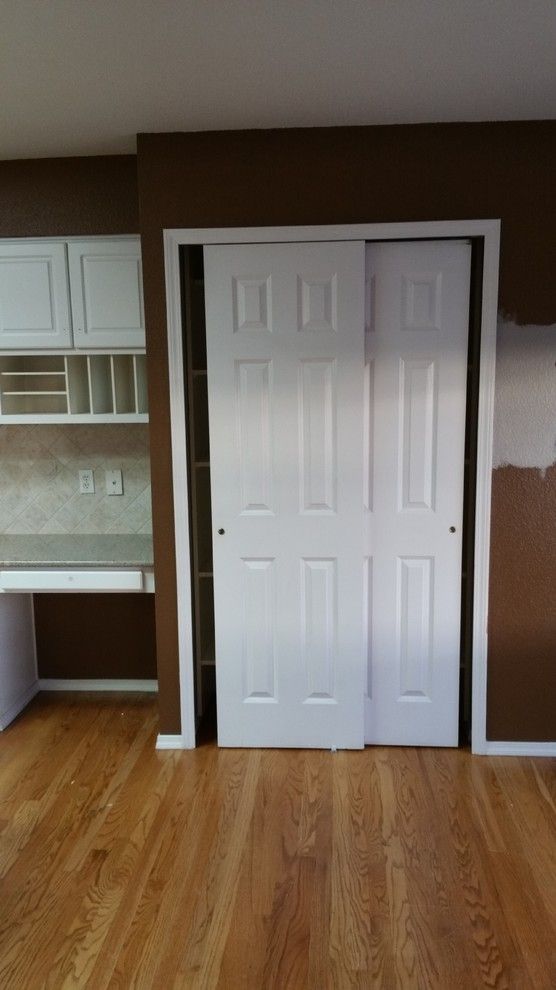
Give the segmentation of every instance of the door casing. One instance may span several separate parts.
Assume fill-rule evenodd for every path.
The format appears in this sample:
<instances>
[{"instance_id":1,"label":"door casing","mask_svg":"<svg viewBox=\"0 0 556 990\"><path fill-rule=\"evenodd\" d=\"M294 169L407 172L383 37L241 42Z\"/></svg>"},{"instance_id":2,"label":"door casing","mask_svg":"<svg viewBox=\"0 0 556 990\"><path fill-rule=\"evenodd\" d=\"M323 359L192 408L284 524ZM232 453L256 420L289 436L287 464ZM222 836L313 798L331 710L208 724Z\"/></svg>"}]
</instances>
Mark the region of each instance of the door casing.
<instances>
[{"instance_id":1,"label":"door casing","mask_svg":"<svg viewBox=\"0 0 556 990\"><path fill-rule=\"evenodd\" d=\"M368 224L230 228L165 229L164 236L173 481L181 722L181 734L158 736L157 748L196 748L193 632L187 470L186 408L183 350L180 269L180 248L190 245L352 240L370 241L457 238L481 238L484 246L480 340L477 457L475 496L475 554L473 588L472 683L472 753L487 753L486 723L487 637L492 456L500 230L500 219Z\"/></svg>"}]
</instances>

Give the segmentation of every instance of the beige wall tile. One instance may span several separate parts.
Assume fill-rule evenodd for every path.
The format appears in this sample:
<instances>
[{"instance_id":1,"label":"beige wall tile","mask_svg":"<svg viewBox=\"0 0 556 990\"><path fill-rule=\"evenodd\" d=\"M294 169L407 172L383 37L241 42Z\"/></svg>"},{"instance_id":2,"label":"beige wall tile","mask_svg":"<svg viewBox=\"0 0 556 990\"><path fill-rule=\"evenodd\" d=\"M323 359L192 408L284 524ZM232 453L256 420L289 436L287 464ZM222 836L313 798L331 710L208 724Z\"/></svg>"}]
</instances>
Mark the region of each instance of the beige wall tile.
<instances>
[{"instance_id":1,"label":"beige wall tile","mask_svg":"<svg viewBox=\"0 0 556 990\"><path fill-rule=\"evenodd\" d=\"M120 533L152 533L148 428L141 424L95 424L63 425L13 425L0 427L0 533ZM104 472L111 469L121 469L123 473L124 496L110 496L106 495ZM95 480L95 495L79 494L78 471L85 468L93 468Z\"/></svg>"}]
</instances>

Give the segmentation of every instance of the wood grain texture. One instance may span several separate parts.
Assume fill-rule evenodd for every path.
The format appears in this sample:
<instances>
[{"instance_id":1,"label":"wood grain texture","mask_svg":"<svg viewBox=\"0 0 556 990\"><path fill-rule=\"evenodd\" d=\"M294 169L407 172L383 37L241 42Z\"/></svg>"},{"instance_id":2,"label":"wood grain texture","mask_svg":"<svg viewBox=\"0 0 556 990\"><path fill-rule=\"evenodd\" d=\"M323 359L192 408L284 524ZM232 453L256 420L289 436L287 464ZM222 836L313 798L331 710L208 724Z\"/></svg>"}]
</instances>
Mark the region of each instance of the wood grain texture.
<instances>
[{"instance_id":1,"label":"wood grain texture","mask_svg":"<svg viewBox=\"0 0 556 990\"><path fill-rule=\"evenodd\" d=\"M143 695L41 695L0 738L0 986L5 990L82 990L171 990L339 990L376 988L552 990L556 983L556 779L553 761L516 758L473 758L465 751L372 748L359 752L220 750L210 742L191 752L158 752L153 748L157 729L156 699Z\"/></svg>"}]
</instances>

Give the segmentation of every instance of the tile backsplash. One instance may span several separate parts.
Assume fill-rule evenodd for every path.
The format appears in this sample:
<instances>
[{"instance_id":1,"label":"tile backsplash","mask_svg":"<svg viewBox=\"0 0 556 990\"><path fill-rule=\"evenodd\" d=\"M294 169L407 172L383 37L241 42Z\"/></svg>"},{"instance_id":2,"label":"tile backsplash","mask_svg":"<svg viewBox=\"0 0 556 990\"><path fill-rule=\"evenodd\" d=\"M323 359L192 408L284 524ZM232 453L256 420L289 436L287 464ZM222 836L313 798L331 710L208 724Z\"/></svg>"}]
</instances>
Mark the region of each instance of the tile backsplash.
<instances>
[{"instance_id":1,"label":"tile backsplash","mask_svg":"<svg viewBox=\"0 0 556 990\"><path fill-rule=\"evenodd\" d=\"M152 533L148 427L142 424L40 425L3 425L0 429L0 533L17 534L59 534L76 533L111 534ZM108 496L105 491L105 470L122 469L124 495ZM95 494L79 494L78 471L93 468L95 483Z\"/></svg>"}]
</instances>

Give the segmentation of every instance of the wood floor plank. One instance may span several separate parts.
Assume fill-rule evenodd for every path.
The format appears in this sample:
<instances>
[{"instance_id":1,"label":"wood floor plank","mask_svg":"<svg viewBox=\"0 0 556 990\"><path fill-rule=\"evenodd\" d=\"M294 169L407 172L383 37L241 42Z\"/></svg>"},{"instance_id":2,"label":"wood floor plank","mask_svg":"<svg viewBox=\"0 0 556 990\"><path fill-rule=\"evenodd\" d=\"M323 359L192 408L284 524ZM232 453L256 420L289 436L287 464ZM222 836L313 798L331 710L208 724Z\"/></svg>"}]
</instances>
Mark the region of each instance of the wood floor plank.
<instances>
[{"instance_id":1,"label":"wood floor plank","mask_svg":"<svg viewBox=\"0 0 556 990\"><path fill-rule=\"evenodd\" d=\"M178 761L181 784L174 808L168 807L166 821L162 826L160 843L156 849L133 916L108 984L111 989L133 987L155 987L155 973L167 955L171 928L179 914L180 899L188 893L190 903L196 888L190 879L202 840L208 837L205 810L210 801L210 794L216 772L216 753L206 747ZM93 986L102 987L99 971L99 982Z\"/></svg>"},{"instance_id":2,"label":"wood floor plank","mask_svg":"<svg viewBox=\"0 0 556 990\"><path fill-rule=\"evenodd\" d=\"M141 736L138 755L143 755L143 764L134 778L132 787L124 789L119 803L115 801L110 813L91 844L102 856L101 865L80 903L76 904L73 918L66 930L63 941L52 964L52 989L86 985L94 968L96 958L104 949L104 943L116 922L120 905L124 900L133 880L135 885L153 825L174 769L169 759L162 768L150 758ZM152 752L154 737L150 733L149 748ZM81 863L82 854L80 849L76 862ZM117 794L110 792L110 798L116 798Z\"/></svg>"},{"instance_id":3,"label":"wood floor plank","mask_svg":"<svg viewBox=\"0 0 556 990\"><path fill-rule=\"evenodd\" d=\"M502 990L525 990L530 978L521 949L519 936L508 923L502 908L496 877L496 863L489 855L479 820L473 811L473 793L470 783L469 768L465 761L467 754L438 750L425 752L423 759L434 774L439 811L448 821L451 852L446 858L456 866L451 878L450 898L459 897L467 915L467 925L462 932L470 937L478 965L477 984Z\"/></svg>"},{"instance_id":4,"label":"wood floor plank","mask_svg":"<svg viewBox=\"0 0 556 990\"><path fill-rule=\"evenodd\" d=\"M474 758L464 751L374 747L361 752L219 750L211 741L191 752L155 752L156 700L146 696L40 696L0 738L0 985L3 990L405 990L505 990L554 990L556 983L556 761L524 758Z\"/></svg>"},{"instance_id":5,"label":"wood floor plank","mask_svg":"<svg viewBox=\"0 0 556 990\"><path fill-rule=\"evenodd\" d=\"M4 897L0 903L0 941L10 943L10 933L18 933L10 952L3 953L0 968L0 983L6 966L15 979L19 976L24 986L23 972L26 980L39 979L38 972L44 972L45 961L57 940L63 937L62 918L66 916L68 901L76 896L76 889L82 886L82 872L66 870L66 860L71 854L76 839L103 804L102 793L143 721L143 715L132 705L132 719L115 721L109 704L99 720L93 721L84 735L74 739L74 751L67 757L65 768L59 767L64 783L54 773L52 794L48 787L45 792L43 817L37 821L36 814L27 821L32 838L22 843L23 853L9 868L3 878ZM87 860L98 868L103 855L92 850ZM22 943L26 945L25 954L17 951Z\"/></svg>"},{"instance_id":6,"label":"wood floor plank","mask_svg":"<svg viewBox=\"0 0 556 990\"><path fill-rule=\"evenodd\" d=\"M311 815L314 810L314 779L311 791L311 812L303 803L305 754L275 750L264 753L248 839L240 868L240 877L233 910L233 919L224 951L217 985L223 990L237 986L249 990L256 990L264 984L266 968L279 965L278 946L281 940L275 938L274 928L284 927L284 917L289 910L283 895L293 858L310 844Z\"/></svg>"},{"instance_id":7,"label":"wood floor plank","mask_svg":"<svg viewBox=\"0 0 556 990\"><path fill-rule=\"evenodd\" d=\"M432 988L459 987L473 970L472 957L466 944L461 945L460 930L465 918L455 910L450 898L450 861L439 855L442 840L438 825L436 809L427 788L420 761L420 751L416 749L393 748L384 751L381 760L389 769L392 781L392 798L405 878L409 912L408 926L414 950L414 979L417 985ZM410 978L398 972L398 981L402 984Z\"/></svg>"}]
</instances>

